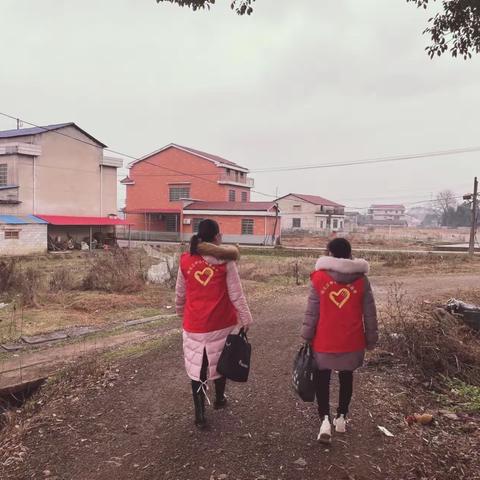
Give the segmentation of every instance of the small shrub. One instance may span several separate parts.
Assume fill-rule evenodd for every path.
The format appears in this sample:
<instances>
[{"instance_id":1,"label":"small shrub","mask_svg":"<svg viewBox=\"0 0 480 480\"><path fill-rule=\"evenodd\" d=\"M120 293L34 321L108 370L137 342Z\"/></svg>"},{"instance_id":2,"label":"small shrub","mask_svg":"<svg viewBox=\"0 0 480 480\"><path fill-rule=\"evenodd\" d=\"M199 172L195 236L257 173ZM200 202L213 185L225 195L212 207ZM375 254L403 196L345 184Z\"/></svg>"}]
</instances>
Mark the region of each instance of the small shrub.
<instances>
[{"instance_id":1,"label":"small shrub","mask_svg":"<svg viewBox=\"0 0 480 480\"><path fill-rule=\"evenodd\" d=\"M134 252L127 250L118 249L108 252L102 252L98 253L93 256L89 270L83 281L83 288L86 290L98 290L110 292L136 292L141 290L145 285L145 274L142 263L136 260Z\"/></svg>"},{"instance_id":2,"label":"small shrub","mask_svg":"<svg viewBox=\"0 0 480 480\"><path fill-rule=\"evenodd\" d=\"M60 292L72 290L75 288L75 279L73 273L70 268L64 267L60 267L53 272L50 278L49 285L50 291L55 292Z\"/></svg>"},{"instance_id":3,"label":"small shrub","mask_svg":"<svg viewBox=\"0 0 480 480\"><path fill-rule=\"evenodd\" d=\"M8 292L12 285L13 281L16 271L16 263L13 259L9 261L0 261L0 294Z\"/></svg>"},{"instance_id":4,"label":"small shrub","mask_svg":"<svg viewBox=\"0 0 480 480\"><path fill-rule=\"evenodd\" d=\"M10 289L10 291L18 295L23 305L25 306L39 308L38 300L38 296L42 283L42 272L37 268L29 267L24 270L17 270L14 275Z\"/></svg>"}]
</instances>

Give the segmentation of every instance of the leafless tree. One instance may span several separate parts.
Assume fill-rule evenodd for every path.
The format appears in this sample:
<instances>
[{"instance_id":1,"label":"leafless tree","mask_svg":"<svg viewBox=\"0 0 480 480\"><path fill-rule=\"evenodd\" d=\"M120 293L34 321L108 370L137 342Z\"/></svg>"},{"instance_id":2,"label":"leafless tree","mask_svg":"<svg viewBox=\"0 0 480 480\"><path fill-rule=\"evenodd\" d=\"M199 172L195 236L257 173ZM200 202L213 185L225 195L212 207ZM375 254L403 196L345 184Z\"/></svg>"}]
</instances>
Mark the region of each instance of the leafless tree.
<instances>
[{"instance_id":1,"label":"leafless tree","mask_svg":"<svg viewBox=\"0 0 480 480\"><path fill-rule=\"evenodd\" d=\"M438 193L436 197L435 206L438 211L442 216L446 216L449 210L455 208L458 204L455 194L452 190L446 190L442 191Z\"/></svg>"}]
</instances>

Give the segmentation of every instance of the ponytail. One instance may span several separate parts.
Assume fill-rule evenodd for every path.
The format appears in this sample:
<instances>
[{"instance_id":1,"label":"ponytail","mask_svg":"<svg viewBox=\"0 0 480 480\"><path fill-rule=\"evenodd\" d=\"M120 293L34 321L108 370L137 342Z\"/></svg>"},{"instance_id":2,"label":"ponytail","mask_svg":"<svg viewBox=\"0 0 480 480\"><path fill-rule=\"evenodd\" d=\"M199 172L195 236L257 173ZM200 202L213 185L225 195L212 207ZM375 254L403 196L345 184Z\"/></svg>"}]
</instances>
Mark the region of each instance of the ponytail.
<instances>
[{"instance_id":1,"label":"ponytail","mask_svg":"<svg viewBox=\"0 0 480 480\"><path fill-rule=\"evenodd\" d=\"M192 236L190 240L190 254L193 255L197 255L198 253L198 244L200 243L200 239L198 235L196 234Z\"/></svg>"},{"instance_id":2,"label":"ponytail","mask_svg":"<svg viewBox=\"0 0 480 480\"><path fill-rule=\"evenodd\" d=\"M219 233L219 226L217 222L211 219L205 219L200 221L198 225L198 233L192 236L190 242L190 255L198 255L198 246L202 241L207 242L212 242Z\"/></svg>"}]
</instances>

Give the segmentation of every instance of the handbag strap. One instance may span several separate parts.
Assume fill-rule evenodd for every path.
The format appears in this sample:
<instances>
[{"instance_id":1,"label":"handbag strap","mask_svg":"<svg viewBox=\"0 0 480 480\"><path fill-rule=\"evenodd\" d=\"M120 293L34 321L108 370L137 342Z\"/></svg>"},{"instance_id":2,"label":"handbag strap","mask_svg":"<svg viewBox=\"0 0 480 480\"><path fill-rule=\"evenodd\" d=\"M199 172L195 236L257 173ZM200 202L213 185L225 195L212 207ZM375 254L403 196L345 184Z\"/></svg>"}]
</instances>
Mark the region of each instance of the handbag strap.
<instances>
[{"instance_id":1,"label":"handbag strap","mask_svg":"<svg viewBox=\"0 0 480 480\"><path fill-rule=\"evenodd\" d=\"M241 337L248 343L248 339L247 334L244 328L245 327L242 327L239 332L238 335Z\"/></svg>"}]
</instances>

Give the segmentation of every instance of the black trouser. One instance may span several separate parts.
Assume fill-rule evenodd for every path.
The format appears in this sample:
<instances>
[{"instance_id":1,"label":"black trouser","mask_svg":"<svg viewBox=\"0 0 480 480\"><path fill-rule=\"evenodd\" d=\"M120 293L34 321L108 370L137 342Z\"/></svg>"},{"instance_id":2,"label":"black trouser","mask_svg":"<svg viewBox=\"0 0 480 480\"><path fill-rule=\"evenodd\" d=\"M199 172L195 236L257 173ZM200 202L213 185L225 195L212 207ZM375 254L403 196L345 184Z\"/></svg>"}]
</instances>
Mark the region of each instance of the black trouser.
<instances>
[{"instance_id":1,"label":"black trouser","mask_svg":"<svg viewBox=\"0 0 480 480\"><path fill-rule=\"evenodd\" d=\"M319 415L322 419L326 415L330 416L330 386L331 370L317 370L316 389L316 396L318 404L318 409ZM347 414L353 391L353 371L339 371L339 378L340 383L339 394L339 403L337 411L337 416Z\"/></svg>"},{"instance_id":2,"label":"black trouser","mask_svg":"<svg viewBox=\"0 0 480 480\"><path fill-rule=\"evenodd\" d=\"M194 396L201 391L201 384L207 380L208 360L205 348L204 350L202 364L200 374L200 381L191 380L191 384L192 388L192 392ZM226 377L222 377L214 380L215 388L215 392L216 400L220 400L223 399L225 390L226 382Z\"/></svg>"}]
</instances>

